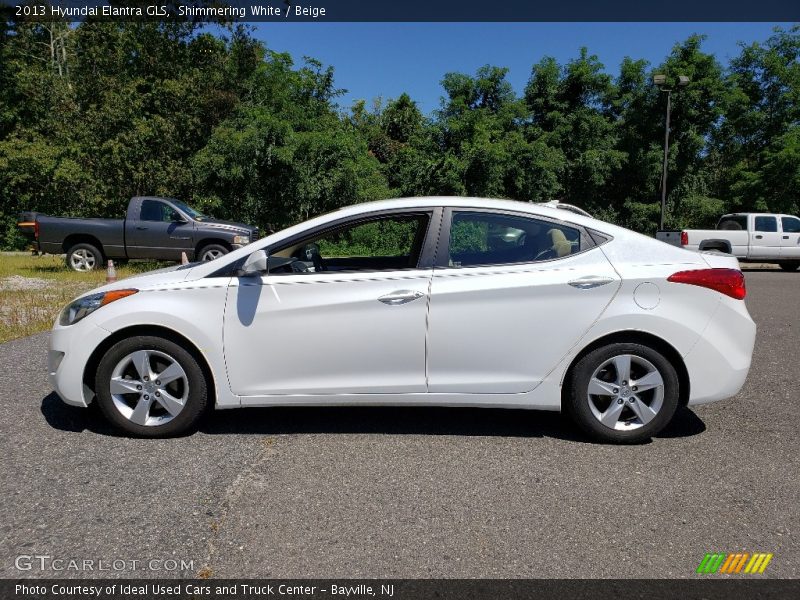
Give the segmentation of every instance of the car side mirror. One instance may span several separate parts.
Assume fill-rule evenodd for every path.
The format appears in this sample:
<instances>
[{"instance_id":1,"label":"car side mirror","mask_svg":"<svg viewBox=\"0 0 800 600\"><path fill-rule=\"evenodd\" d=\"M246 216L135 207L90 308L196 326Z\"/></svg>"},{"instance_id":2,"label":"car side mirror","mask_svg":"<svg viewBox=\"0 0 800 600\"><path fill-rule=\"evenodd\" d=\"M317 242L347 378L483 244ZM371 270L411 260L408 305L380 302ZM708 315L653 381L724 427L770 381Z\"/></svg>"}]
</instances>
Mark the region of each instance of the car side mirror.
<instances>
[{"instance_id":1,"label":"car side mirror","mask_svg":"<svg viewBox=\"0 0 800 600\"><path fill-rule=\"evenodd\" d=\"M251 254L245 261L238 273L238 276L247 277L265 275L268 271L268 256L266 250L257 250Z\"/></svg>"},{"instance_id":2,"label":"car side mirror","mask_svg":"<svg viewBox=\"0 0 800 600\"><path fill-rule=\"evenodd\" d=\"M187 220L179 213L175 211L174 210L171 216L171 221L175 223L182 224L188 223L187 222Z\"/></svg>"}]
</instances>

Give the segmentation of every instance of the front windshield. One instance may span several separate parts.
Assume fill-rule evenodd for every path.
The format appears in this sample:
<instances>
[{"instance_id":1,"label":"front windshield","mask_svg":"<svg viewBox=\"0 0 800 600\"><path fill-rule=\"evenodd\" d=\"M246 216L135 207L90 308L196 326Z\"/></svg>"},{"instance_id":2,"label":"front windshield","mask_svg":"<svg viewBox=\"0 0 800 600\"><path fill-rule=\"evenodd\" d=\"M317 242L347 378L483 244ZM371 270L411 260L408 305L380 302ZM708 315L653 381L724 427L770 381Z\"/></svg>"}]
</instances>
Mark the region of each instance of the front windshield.
<instances>
[{"instance_id":1,"label":"front windshield","mask_svg":"<svg viewBox=\"0 0 800 600\"><path fill-rule=\"evenodd\" d=\"M174 205L193 219L196 220L201 220L207 216L194 209L185 203L178 200L170 200Z\"/></svg>"}]
</instances>

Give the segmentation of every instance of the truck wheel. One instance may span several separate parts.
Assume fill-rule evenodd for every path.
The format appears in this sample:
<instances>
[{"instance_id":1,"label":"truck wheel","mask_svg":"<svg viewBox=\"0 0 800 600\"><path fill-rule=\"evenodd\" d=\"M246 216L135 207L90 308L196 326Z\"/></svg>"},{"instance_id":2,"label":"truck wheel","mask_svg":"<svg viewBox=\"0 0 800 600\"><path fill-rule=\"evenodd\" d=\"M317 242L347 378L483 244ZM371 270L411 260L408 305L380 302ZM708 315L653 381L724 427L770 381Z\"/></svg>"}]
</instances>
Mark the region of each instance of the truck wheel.
<instances>
[{"instance_id":1,"label":"truck wheel","mask_svg":"<svg viewBox=\"0 0 800 600\"><path fill-rule=\"evenodd\" d=\"M779 265L782 270L791 272L792 271L796 271L800 266L800 261L784 261L779 263Z\"/></svg>"},{"instance_id":2,"label":"truck wheel","mask_svg":"<svg viewBox=\"0 0 800 600\"><path fill-rule=\"evenodd\" d=\"M200 261L207 262L218 258L228 253L229 249L223 245L217 244L209 244L202 247L198 254Z\"/></svg>"},{"instance_id":3,"label":"truck wheel","mask_svg":"<svg viewBox=\"0 0 800 600\"><path fill-rule=\"evenodd\" d=\"M75 271L82 272L86 272L91 271L97 268L102 264L103 258L102 253L93 245L86 243L79 243L72 246L67 250L66 259L66 265Z\"/></svg>"}]
</instances>

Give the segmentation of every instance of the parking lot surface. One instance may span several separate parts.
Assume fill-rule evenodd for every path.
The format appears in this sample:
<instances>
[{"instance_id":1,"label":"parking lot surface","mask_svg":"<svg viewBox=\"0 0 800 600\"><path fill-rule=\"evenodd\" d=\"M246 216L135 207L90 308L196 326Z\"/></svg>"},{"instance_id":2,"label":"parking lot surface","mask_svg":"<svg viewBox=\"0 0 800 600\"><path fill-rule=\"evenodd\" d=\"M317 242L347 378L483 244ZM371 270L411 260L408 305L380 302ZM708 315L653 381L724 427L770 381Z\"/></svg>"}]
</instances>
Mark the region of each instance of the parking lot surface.
<instances>
[{"instance_id":1,"label":"parking lot surface","mask_svg":"<svg viewBox=\"0 0 800 600\"><path fill-rule=\"evenodd\" d=\"M731 400L683 411L668 430L648 444L624 447L591 444L558 414L516 410L399 408L252 409L214 413L193 436L168 440L136 440L117 436L95 411L68 407L51 393L46 376L47 333L0 345L0 577L102 576L149 577L494 577L691 577L706 552L774 552L764 577L797 577L800 573L800 437L800 272L747 271L748 307L759 328L752 370L743 391Z\"/></svg>"}]
</instances>

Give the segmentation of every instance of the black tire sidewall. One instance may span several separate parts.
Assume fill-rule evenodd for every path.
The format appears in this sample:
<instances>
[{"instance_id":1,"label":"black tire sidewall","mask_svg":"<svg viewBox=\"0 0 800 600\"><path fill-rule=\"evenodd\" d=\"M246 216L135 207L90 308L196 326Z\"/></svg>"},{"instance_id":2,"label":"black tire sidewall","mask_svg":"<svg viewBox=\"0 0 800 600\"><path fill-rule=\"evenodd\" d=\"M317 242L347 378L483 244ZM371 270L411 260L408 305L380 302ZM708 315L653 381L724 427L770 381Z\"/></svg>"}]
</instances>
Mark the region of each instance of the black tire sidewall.
<instances>
[{"instance_id":1,"label":"black tire sidewall","mask_svg":"<svg viewBox=\"0 0 800 600\"><path fill-rule=\"evenodd\" d=\"M785 271L792 272L797 270L800 266L800 261L785 261L778 263L780 268Z\"/></svg>"},{"instance_id":2,"label":"black tire sidewall","mask_svg":"<svg viewBox=\"0 0 800 600\"><path fill-rule=\"evenodd\" d=\"M91 244L82 242L71 246L66 253L66 264L70 269L74 270L71 263L70 257L76 250L85 249L92 253L95 257L95 266L93 270L96 270L102 268L103 260L103 254L97 247Z\"/></svg>"},{"instance_id":3,"label":"black tire sidewall","mask_svg":"<svg viewBox=\"0 0 800 600\"><path fill-rule=\"evenodd\" d=\"M201 247L198 253L197 260L207 262L211 261L204 261L203 254L210 249L219 249L224 255L230 252L230 249L220 244L213 243L207 244Z\"/></svg>"},{"instance_id":4,"label":"black tire sidewall","mask_svg":"<svg viewBox=\"0 0 800 600\"><path fill-rule=\"evenodd\" d=\"M580 429L596 440L614 443L636 443L648 440L664 428L672 419L678 407L680 382L675 368L661 353L648 346L636 343L614 343L594 350L579 360L574 366L567 378L568 389L565 395L565 408ZM619 354L629 354L638 356L651 362L659 371L664 381L664 395L662 407L657 416L647 424L632 431L618 431L605 426L597 420L590 410L586 396L589 381L595 370L604 362Z\"/></svg>"},{"instance_id":5,"label":"black tire sidewall","mask_svg":"<svg viewBox=\"0 0 800 600\"><path fill-rule=\"evenodd\" d=\"M193 432L207 405L207 384L205 376L196 358L184 348L176 343L157 336L136 336L119 341L109 349L99 363L95 381L96 399L103 414L113 425L131 435L139 437L170 437ZM177 361L187 374L189 393L186 404L180 414L164 425L154 426L143 426L131 422L118 411L111 397L109 382L114 368L123 357L137 350L157 350L167 354Z\"/></svg>"}]
</instances>

